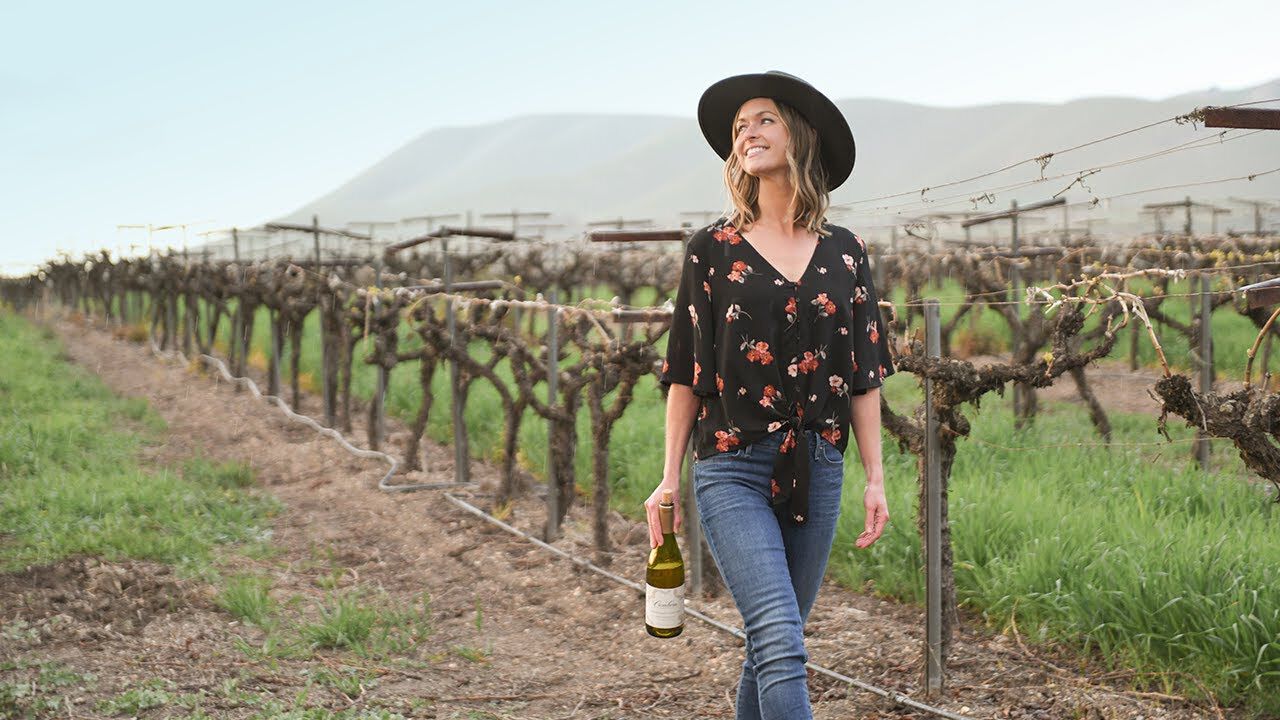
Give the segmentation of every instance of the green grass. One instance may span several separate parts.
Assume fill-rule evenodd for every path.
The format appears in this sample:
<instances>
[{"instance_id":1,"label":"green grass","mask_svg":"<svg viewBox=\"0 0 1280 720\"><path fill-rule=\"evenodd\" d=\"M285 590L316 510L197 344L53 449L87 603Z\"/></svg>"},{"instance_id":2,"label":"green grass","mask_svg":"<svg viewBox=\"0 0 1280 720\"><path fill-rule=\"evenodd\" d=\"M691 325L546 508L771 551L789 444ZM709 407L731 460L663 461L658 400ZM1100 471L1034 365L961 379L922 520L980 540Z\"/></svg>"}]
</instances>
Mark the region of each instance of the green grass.
<instances>
[{"instance_id":1,"label":"green grass","mask_svg":"<svg viewBox=\"0 0 1280 720\"><path fill-rule=\"evenodd\" d=\"M253 472L247 463L234 461L220 462L208 460L202 457L194 457L184 463L182 472L183 478L200 486L220 488L227 490L241 489L253 486L255 480Z\"/></svg>"},{"instance_id":2,"label":"green grass","mask_svg":"<svg viewBox=\"0 0 1280 720\"><path fill-rule=\"evenodd\" d=\"M192 459L182 473L144 468L137 455L142 444L153 440L163 423L142 401L117 398L96 378L61 359L63 354L51 335L8 313L0 315L0 461L0 571L47 563L80 553L115 559L128 557L162 561L196 573L210 567L221 546L253 547L263 542L268 517L278 508L275 502L239 488L248 469Z\"/></svg>"},{"instance_id":3,"label":"green grass","mask_svg":"<svg viewBox=\"0 0 1280 720\"><path fill-rule=\"evenodd\" d=\"M346 595L319 606L319 619L315 622L304 625L299 628L301 635L316 647L323 648L349 648L361 645L369 638L378 616L374 609L365 605L355 595Z\"/></svg>"},{"instance_id":4,"label":"green grass","mask_svg":"<svg viewBox=\"0 0 1280 720\"><path fill-rule=\"evenodd\" d=\"M247 576L227 577L215 600L217 605L237 618L263 628L268 627L276 606L269 593L271 583L267 577Z\"/></svg>"},{"instance_id":5,"label":"green grass","mask_svg":"<svg viewBox=\"0 0 1280 720\"><path fill-rule=\"evenodd\" d=\"M385 596L372 596L365 592L349 591L339 595L331 595L317 605L317 616L315 620L298 624L293 630L299 640L314 649L326 648L350 650L361 656L381 658L404 653L432 633L430 597L423 593L413 603L402 606Z\"/></svg>"},{"instance_id":6,"label":"green grass","mask_svg":"<svg viewBox=\"0 0 1280 720\"><path fill-rule=\"evenodd\" d=\"M1095 651L1109 666L1145 672L1153 687L1174 687L1191 696L1199 695L1191 675L1226 703L1249 702L1255 709L1276 712L1280 709L1280 517L1261 484L1249 484L1228 442L1215 442L1214 473L1205 475L1189 460L1190 444L1180 443L1150 447L1055 447L1065 443L1097 443L1082 409L1054 404L1026 430L1017 433L1006 405L993 403L970 413L975 437L961 440L951 479L949 501L958 602L996 629L1016 628L1033 641L1064 643L1085 652ZM883 538L867 552L852 549L864 519L859 481L849 482L831 565L831 575L844 584L923 604L923 558L916 525L915 459L886 442L884 460L892 520ZM1112 414L1117 442L1155 442L1153 417ZM1170 428L1175 439L1191 437L1186 428Z\"/></svg>"},{"instance_id":7,"label":"green grass","mask_svg":"<svg viewBox=\"0 0 1280 720\"><path fill-rule=\"evenodd\" d=\"M482 663L487 662L489 653L483 649L460 645L453 646L453 652L460 657L472 663Z\"/></svg>"}]
</instances>

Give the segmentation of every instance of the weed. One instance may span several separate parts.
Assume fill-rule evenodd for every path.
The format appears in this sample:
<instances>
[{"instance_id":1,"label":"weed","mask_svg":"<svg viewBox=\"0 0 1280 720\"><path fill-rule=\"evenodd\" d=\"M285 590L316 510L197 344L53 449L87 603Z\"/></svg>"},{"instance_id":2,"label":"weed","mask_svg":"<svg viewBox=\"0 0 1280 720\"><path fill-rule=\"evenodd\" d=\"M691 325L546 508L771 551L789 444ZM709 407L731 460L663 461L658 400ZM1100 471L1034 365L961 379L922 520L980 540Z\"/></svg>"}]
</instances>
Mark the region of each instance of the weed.
<instances>
[{"instance_id":1,"label":"weed","mask_svg":"<svg viewBox=\"0 0 1280 720\"><path fill-rule=\"evenodd\" d=\"M355 669L344 669L340 672L331 670L327 668L321 668L312 675L311 681L321 686L330 688L340 693L349 699L354 700L359 698L375 685L377 681L375 677L362 675Z\"/></svg>"},{"instance_id":2,"label":"weed","mask_svg":"<svg viewBox=\"0 0 1280 720\"><path fill-rule=\"evenodd\" d=\"M35 643L39 641L40 637L39 629L21 618L17 618L7 623L0 629L0 639L8 640L20 643Z\"/></svg>"},{"instance_id":3,"label":"weed","mask_svg":"<svg viewBox=\"0 0 1280 720\"><path fill-rule=\"evenodd\" d=\"M432 633L430 596L423 592L412 605L405 607L388 607L385 601L379 610L377 627L366 653L376 657L384 657L403 652L416 645Z\"/></svg>"},{"instance_id":4,"label":"weed","mask_svg":"<svg viewBox=\"0 0 1280 720\"><path fill-rule=\"evenodd\" d=\"M377 618L377 613L373 608L362 605L357 595L353 593L337 598L334 602L319 606L319 618L318 622L302 625L299 629L301 636L316 647L339 648L348 648L360 645L367 640Z\"/></svg>"},{"instance_id":5,"label":"weed","mask_svg":"<svg viewBox=\"0 0 1280 720\"><path fill-rule=\"evenodd\" d=\"M458 645L453 647L453 652L464 659L474 663L482 663L487 662L489 654L487 651L480 649L467 646Z\"/></svg>"},{"instance_id":6,"label":"weed","mask_svg":"<svg viewBox=\"0 0 1280 720\"><path fill-rule=\"evenodd\" d=\"M27 683L0 683L0 718L7 719L51 717L61 710L66 715L68 700L62 697L44 697L39 695L34 685Z\"/></svg>"},{"instance_id":7,"label":"weed","mask_svg":"<svg viewBox=\"0 0 1280 720\"><path fill-rule=\"evenodd\" d=\"M92 674L82 674L74 671L58 663L50 662L41 665L37 683L42 687L50 688L87 685L96 681L96 676Z\"/></svg>"},{"instance_id":8,"label":"weed","mask_svg":"<svg viewBox=\"0 0 1280 720\"><path fill-rule=\"evenodd\" d=\"M255 660L265 661L268 666L275 669L277 659L306 659L312 657L312 647L306 643L289 637L273 629L264 636L261 646L256 647L247 640L238 636L234 637L232 641L238 651Z\"/></svg>"},{"instance_id":9,"label":"weed","mask_svg":"<svg viewBox=\"0 0 1280 720\"><path fill-rule=\"evenodd\" d=\"M230 578L219 592L215 600L218 606L238 618L262 628L268 627L270 620L275 609L275 605L269 594L270 582L267 578L247 575Z\"/></svg>"},{"instance_id":10,"label":"weed","mask_svg":"<svg viewBox=\"0 0 1280 720\"><path fill-rule=\"evenodd\" d=\"M352 650L363 656L383 658L404 652L432 633L430 599L424 592L408 607L394 605L386 596L367 597L361 593L349 592L320 604L318 621L298 625L297 632L302 641L313 648L342 648Z\"/></svg>"},{"instance_id":11,"label":"weed","mask_svg":"<svg viewBox=\"0 0 1280 720\"><path fill-rule=\"evenodd\" d=\"M333 568L326 574L316 579L314 583L317 587L327 590L335 590L340 586L342 579L348 575L348 571L342 567Z\"/></svg>"},{"instance_id":12,"label":"weed","mask_svg":"<svg viewBox=\"0 0 1280 720\"><path fill-rule=\"evenodd\" d=\"M145 710L172 703L175 699L174 695L165 689L163 681L150 681L141 687L132 688L110 698L97 702L96 709L100 712L107 715L120 715L124 714L135 716Z\"/></svg>"}]
</instances>

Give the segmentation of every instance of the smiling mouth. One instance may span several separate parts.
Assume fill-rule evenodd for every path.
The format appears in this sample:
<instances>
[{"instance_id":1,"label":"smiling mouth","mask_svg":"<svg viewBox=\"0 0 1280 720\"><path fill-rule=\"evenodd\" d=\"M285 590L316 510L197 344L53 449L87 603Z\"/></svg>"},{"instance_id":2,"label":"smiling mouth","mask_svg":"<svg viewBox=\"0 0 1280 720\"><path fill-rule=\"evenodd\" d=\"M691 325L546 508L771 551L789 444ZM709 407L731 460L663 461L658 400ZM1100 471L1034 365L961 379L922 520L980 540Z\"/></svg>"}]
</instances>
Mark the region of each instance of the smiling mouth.
<instances>
[{"instance_id":1,"label":"smiling mouth","mask_svg":"<svg viewBox=\"0 0 1280 720\"><path fill-rule=\"evenodd\" d=\"M744 154L744 158L750 158L762 153L769 149L765 147L756 146L746 150Z\"/></svg>"}]
</instances>

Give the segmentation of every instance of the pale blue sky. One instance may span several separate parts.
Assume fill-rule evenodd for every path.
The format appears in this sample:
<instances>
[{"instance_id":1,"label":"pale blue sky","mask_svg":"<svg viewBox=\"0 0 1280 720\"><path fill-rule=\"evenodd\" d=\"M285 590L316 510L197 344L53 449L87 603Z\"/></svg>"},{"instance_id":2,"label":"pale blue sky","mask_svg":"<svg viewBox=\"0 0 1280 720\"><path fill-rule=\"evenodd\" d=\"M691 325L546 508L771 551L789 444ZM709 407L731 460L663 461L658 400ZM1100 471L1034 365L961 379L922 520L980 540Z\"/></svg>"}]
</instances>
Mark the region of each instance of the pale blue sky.
<instances>
[{"instance_id":1,"label":"pale blue sky","mask_svg":"<svg viewBox=\"0 0 1280 720\"><path fill-rule=\"evenodd\" d=\"M1085 96L1118 95L1157 98L1209 87L1240 88L1280 76L1274 33L1280 18L1275 0L1204 2L876 2L805 3L803 13L780 2L365 2L168 2L6 3L0 11L0 202L4 203L0 272L15 272L64 248L78 252L117 243L116 223L213 222L200 228L252 225L282 214L332 189L428 129L484 123L529 113L585 111L691 116L706 85L726 75L777 68L802 76L835 98L877 97L951 106L1006 101L1063 101Z\"/></svg>"}]
</instances>

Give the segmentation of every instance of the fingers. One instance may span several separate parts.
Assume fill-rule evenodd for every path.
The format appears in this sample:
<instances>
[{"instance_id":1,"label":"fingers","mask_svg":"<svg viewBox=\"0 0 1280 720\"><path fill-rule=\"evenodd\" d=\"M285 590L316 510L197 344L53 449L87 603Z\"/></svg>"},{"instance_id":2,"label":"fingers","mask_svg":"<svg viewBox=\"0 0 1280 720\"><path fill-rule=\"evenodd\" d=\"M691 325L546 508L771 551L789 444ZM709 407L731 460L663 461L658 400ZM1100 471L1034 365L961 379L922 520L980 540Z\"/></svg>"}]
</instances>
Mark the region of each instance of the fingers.
<instances>
[{"instance_id":1,"label":"fingers","mask_svg":"<svg viewBox=\"0 0 1280 720\"><path fill-rule=\"evenodd\" d=\"M860 549L866 549L881 537L889 519L887 509L882 505L878 505L869 510L865 530L855 541L855 546Z\"/></svg>"},{"instance_id":2,"label":"fingers","mask_svg":"<svg viewBox=\"0 0 1280 720\"><path fill-rule=\"evenodd\" d=\"M662 532L659 511L659 498L663 489L660 485L643 504L645 508L650 538L651 547L656 547L662 545ZM683 520L678 493L673 493L674 516L673 521L673 530L678 533L682 529Z\"/></svg>"},{"instance_id":3,"label":"fingers","mask_svg":"<svg viewBox=\"0 0 1280 720\"><path fill-rule=\"evenodd\" d=\"M644 503L646 511L647 521L649 531L651 547L656 547L661 544L661 535L657 504L652 497Z\"/></svg>"}]
</instances>

